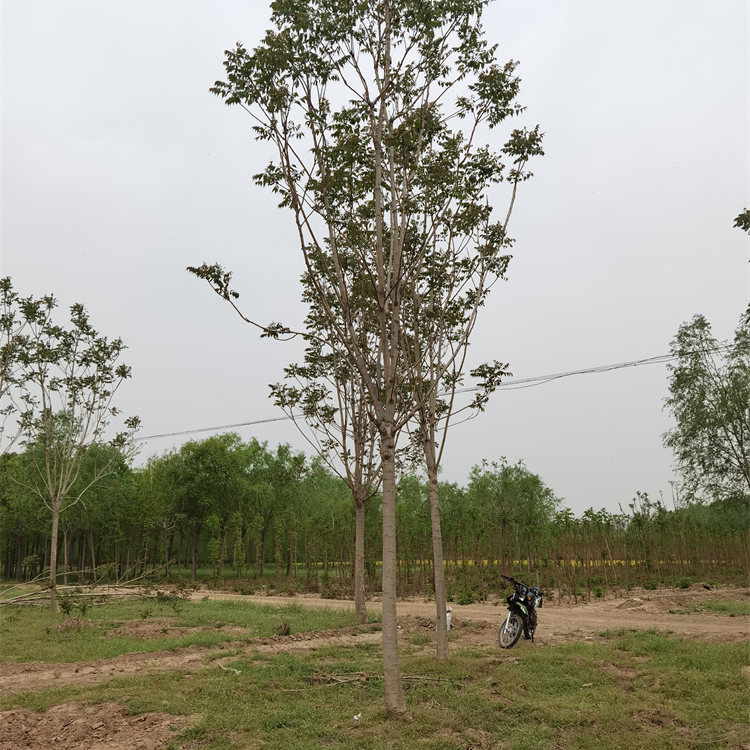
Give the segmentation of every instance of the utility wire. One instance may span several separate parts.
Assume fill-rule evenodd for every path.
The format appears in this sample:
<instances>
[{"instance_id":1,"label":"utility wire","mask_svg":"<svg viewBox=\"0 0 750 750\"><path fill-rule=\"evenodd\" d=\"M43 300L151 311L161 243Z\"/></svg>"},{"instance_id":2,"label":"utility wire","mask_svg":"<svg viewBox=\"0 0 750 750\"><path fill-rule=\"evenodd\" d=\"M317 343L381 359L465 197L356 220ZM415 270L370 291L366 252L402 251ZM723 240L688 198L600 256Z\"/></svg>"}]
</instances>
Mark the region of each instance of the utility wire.
<instances>
[{"instance_id":1,"label":"utility wire","mask_svg":"<svg viewBox=\"0 0 750 750\"><path fill-rule=\"evenodd\" d=\"M677 359L685 354L675 355L670 353L649 358L552 374L519 379L498 385L496 390L518 390L540 385L571 376L585 374L595 374L633 367L655 364L662 364ZM161 438L190 435L205 432L210 432L260 424L290 420L290 416L285 415L277 417L232 424L152 435L136 438L137 442ZM482 389L477 386L472 386L455 390L456 394L476 392ZM705 352L718 353L733 349L734 345L722 345ZM700 352L689 352L693 354ZM298 417L303 415L293 415Z\"/></svg>"}]
</instances>

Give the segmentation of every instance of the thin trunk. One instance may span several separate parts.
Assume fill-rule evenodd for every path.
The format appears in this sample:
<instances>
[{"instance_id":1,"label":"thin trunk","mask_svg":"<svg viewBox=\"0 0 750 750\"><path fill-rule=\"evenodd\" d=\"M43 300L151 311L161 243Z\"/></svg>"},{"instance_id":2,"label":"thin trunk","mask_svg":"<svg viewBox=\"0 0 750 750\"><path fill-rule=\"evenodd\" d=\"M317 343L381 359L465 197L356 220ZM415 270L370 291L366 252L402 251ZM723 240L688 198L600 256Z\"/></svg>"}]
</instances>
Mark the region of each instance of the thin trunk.
<instances>
[{"instance_id":1,"label":"thin trunk","mask_svg":"<svg viewBox=\"0 0 750 750\"><path fill-rule=\"evenodd\" d=\"M226 524L223 524L221 531L221 541L219 565L219 577L223 578L225 561L226 530Z\"/></svg>"},{"instance_id":2,"label":"thin trunk","mask_svg":"<svg viewBox=\"0 0 750 750\"><path fill-rule=\"evenodd\" d=\"M264 579L265 559L266 549L265 551L266 543L266 531L264 527L261 543L260 568L260 578L262 582Z\"/></svg>"},{"instance_id":3,"label":"thin trunk","mask_svg":"<svg viewBox=\"0 0 750 750\"><path fill-rule=\"evenodd\" d=\"M90 550L91 554L92 570L92 578L95 583L96 580L96 561L94 539L94 534L92 528L89 533Z\"/></svg>"},{"instance_id":4,"label":"thin trunk","mask_svg":"<svg viewBox=\"0 0 750 750\"><path fill-rule=\"evenodd\" d=\"M448 659L447 607L441 524L441 508L439 500L439 488L437 468L434 458L434 443L429 447L425 445L425 453L428 477L431 523L433 563L436 613L436 659L440 661Z\"/></svg>"},{"instance_id":5,"label":"thin trunk","mask_svg":"<svg viewBox=\"0 0 750 750\"><path fill-rule=\"evenodd\" d=\"M366 624L367 618L364 579L365 555L365 502L359 497L355 497L355 550L354 573L354 592L356 624Z\"/></svg>"},{"instance_id":6,"label":"thin trunk","mask_svg":"<svg viewBox=\"0 0 750 750\"><path fill-rule=\"evenodd\" d=\"M63 524L63 543L64 565L64 585L68 585L68 538L66 529Z\"/></svg>"},{"instance_id":7,"label":"thin trunk","mask_svg":"<svg viewBox=\"0 0 750 750\"><path fill-rule=\"evenodd\" d=\"M396 596L396 573L397 561L396 538L396 486L395 463L395 440L389 431L392 423L381 428L381 456L383 476L382 501L383 547L382 574L382 645L384 669L384 681L386 710L389 715L397 715L404 714L406 710L401 678L398 645Z\"/></svg>"},{"instance_id":8,"label":"thin trunk","mask_svg":"<svg viewBox=\"0 0 750 750\"><path fill-rule=\"evenodd\" d=\"M196 582L197 578L198 552L200 525L193 528L192 561L191 580Z\"/></svg>"},{"instance_id":9,"label":"thin trunk","mask_svg":"<svg viewBox=\"0 0 750 750\"><path fill-rule=\"evenodd\" d=\"M164 530L164 544L165 566L165 574L168 581L169 578L169 546L168 531L165 525Z\"/></svg>"},{"instance_id":10,"label":"thin trunk","mask_svg":"<svg viewBox=\"0 0 750 750\"><path fill-rule=\"evenodd\" d=\"M50 591L51 606L52 610L56 615L59 611L56 589L58 544L58 535L60 508L59 504L53 501L52 508L52 521L51 540L50 563L50 582L51 586Z\"/></svg>"},{"instance_id":11,"label":"thin trunk","mask_svg":"<svg viewBox=\"0 0 750 750\"><path fill-rule=\"evenodd\" d=\"M319 581L318 558L319 560L318 551L318 530L316 525L313 534L314 534L313 539L314 548L313 555L315 570L315 590L319 592Z\"/></svg>"}]
</instances>

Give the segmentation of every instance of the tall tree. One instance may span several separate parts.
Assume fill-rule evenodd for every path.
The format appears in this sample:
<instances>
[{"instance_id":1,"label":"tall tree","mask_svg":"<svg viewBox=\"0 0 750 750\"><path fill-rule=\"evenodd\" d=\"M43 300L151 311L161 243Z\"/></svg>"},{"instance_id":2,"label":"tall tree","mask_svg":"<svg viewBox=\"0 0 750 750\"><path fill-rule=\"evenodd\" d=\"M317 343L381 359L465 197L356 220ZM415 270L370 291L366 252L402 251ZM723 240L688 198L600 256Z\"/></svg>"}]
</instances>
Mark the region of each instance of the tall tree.
<instances>
[{"instance_id":1,"label":"tall tree","mask_svg":"<svg viewBox=\"0 0 750 750\"><path fill-rule=\"evenodd\" d=\"M238 508L244 488L242 484L245 476L245 466L243 462L241 441L237 433L226 433L199 441L189 441L182 446L179 452L180 460L171 464L170 471L177 475L169 481L175 484L175 490L179 499L178 511L192 529L192 580L196 580L200 539L208 518L214 517L219 520L216 532L223 541L228 519Z\"/></svg>"},{"instance_id":2,"label":"tall tree","mask_svg":"<svg viewBox=\"0 0 750 750\"><path fill-rule=\"evenodd\" d=\"M352 368L357 371L369 398L369 416L378 432L383 481L383 653L386 710L391 715L405 712L398 656L396 613L396 541L395 526L396 446L399 432L415 413L419 404L403 399L404 385L412 376L403 358L404 307L411 294L420 294L436 248L441 248L452 230L468 239L461 263L477 269L496 262L507 242L502 223L494 222L481 204L482 191L470 188L473 180L484 184L501 181L505 156L514 162L505 175L514 186L528 175L524 170L528 157L541 151L539 131L514 130L500 154L476 145L486 126L492 128L523 109L515 102L518 86L514 62L498 66L494 48L484 40L480 19L486 0L404 0L362 4L278 0L272 6L273 28L251 54L240 43L225 56L226 79L211 89L229 104L240 104L253 116L256 136L273 144L278 156L256 180L281 195L281 205L291 209L296 224L311 297L325 315ZM194 270L232 303L236 297L222 268L205 265ZM265 335L279 336L292 331L275 322L263 327ZM478 288L467 318L483 303L483 289ZM452 123L466 121L464 130L452 130ZM376 331L374 340L362 332Z\"/></svg>"},{"instance_id":3,"label":"tall tree","mask_svg":"<svg viewBox=\"0 0 750 750\"><path fill-rule=\"evenodd\" d=\"M716 500L733 496L750 495L750 322L743 314L732 342L720 342L713 336L710 324L703 315L696 315L693 320L681 326L671 345L671 352L678 360L669 366L669 397L665 402L677 425L664 435L664 444L673 450L680 475L683 500Z\"/></svg>"},{"instance_id":4,"label":"tall tree","mask_svg":"<svg viewBox=\"0 0 750 750\"><path fill-rule=\"evenodd\" d=\"M64 327L53 322L54 298L49 296L37 300L30 298L17 300L18 313L25 330L25 343L18 353L18 365L21 374L12 383L9 398L22 406L18 419L33 468L30 472L30 487L46 505L52 516L50 564L51 601L53 610L58 611L56 592L59 520L62 512L78 503L88 490L117 467L118 457L111 451L101 451L88 466L88 481L79 483L83 462L97 443L104 441L111 419L121 414L113 402L122 382L131 376L130 367L117 362L125 346L120 339L109 340L94 329L83 306L77 303L70 308L70 325ZM111 444L120 450L132 449L131 439L140 422L136 416L124 420L124 430L112 438Z\"/></svg>"}]
</instances>

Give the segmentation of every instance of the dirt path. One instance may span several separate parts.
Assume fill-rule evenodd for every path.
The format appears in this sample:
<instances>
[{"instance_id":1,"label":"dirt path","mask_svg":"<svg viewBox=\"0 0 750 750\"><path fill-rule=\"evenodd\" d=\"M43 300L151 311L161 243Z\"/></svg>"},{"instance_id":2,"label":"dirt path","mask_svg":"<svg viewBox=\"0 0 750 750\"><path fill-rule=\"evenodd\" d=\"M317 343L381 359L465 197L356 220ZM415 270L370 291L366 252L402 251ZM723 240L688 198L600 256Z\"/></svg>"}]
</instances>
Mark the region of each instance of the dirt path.
<instances>
[{"instance_id":1,"label":"dirt path","mask_svg":"<svg viewBox=\"0 0 750 750\"><path fill-rule=\"evenodd\" d=\"M215 658L224 650L241 649L246 652L279 653L290 653L323 645L350 644L356 637L356 642L379 642L381 633L375 632L354 635L356 628L344 628L335 630L319 631L282 636L259 637L249 641L226 642L220 647L189 646L175 651L161 651L146 653L133 653L107 659L93 661L50 664L44 663L0 663L0 696L27 691L36 691L46 687L66 685L91 685L113 678L180 669L190 672L209 667L220 668L240 657L236 656Z\"/></svg>"},{"instance_id":2,"label":"dirt path","mask_svg":"<svg viewBox=\"0 0 750 750\"><path fill-rule=\"evenodd\" d=\"M547 606L539 612L539 626L534 644L520 642L518 648L542 647L568 641L596 639L600 632L607 630L656 627L686 638L728 643L750 640L750 617L732 617L705 612L670 614L670 610L694 607L708 601L745 600L750 597L750 589L731 589L707 590L697 583L691 590L678 592L639 591L628 599L596 600L588 604ZM96 684L111 678L178 669L189 671L224 667L239 656L217 658L222 649L191 646L180 650L129 654L106 660L60 664L28 663L0 663L0 695L37 690L54 685L85 685ZM250 642L225 643L224 648L241 648L245 653L255 651L280 653L306 650L319 645L349 644L353 642L380 642L380 632L359 632L355 627L342 629L254 639ZM498 626L507 611L504 607L487 604L451 605L455 634L462 645L494 646ZM414 632L432 633L434 629L434 603L427 601L407 601L397 603L403 645ZM228 599L284 606L293 601L308 607L341 609L354 607L352 601L323 599L315 597L267 597L238 595L199 590L192 598ZM369 601L369 611L378 611L380 602Z\"/></svg>"},{"instance_id":3,"label":"dirt path","mask_svg":"<svg viewBox=\"0 0 750 750\"><path fill-rule=\"evenodd\" d=\"M627 599L615 598L593 600L589 603L550 605L540 610L538 636L540 642L552 644L569 639L573 636L593 636L602 631L623 628L642 629L652 627L673 632L682 637L719 642L736 642L750 639L750 618L742 616L732 617L706 612L693 612L686 614L670 614L671 610L695 607L707 601L750 600L750 588L737 588L707 589L705 584L697 583L687 590L644 591L635 589ZM293 601L312 608L353 609L353 602L308 596L294 597L250 596L203 590L194 593L192 599L229 599L284 606ZM470 620L487 620L498 626L507 613L506 607L489 603L462 605L451 603L453 621ZM422 600L398 601L397 608L399 617L435 618L435 602ZM368 612L380 612L380 601L367 601Z\"/></svg>"}]
</instances>

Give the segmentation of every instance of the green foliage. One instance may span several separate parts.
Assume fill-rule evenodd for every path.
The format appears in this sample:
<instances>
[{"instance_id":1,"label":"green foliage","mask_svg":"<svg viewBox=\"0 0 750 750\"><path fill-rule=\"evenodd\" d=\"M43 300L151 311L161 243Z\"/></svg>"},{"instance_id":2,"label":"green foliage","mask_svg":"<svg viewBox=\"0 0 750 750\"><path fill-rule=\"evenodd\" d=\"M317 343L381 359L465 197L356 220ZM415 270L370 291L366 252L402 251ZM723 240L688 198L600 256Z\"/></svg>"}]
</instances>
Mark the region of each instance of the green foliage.
<instances>
[{"instance_id":1,"label":"green foliage","mask_svg":"<svg viewBox=\"0 0 750 750\"><path fill-rule=\"evenodd\" d=\"M459 605L468 605L473 603L477 600L477 596L476 592L471 589L463 589L457 596L455 600Z\"/></svg>"},{"instance_id":2,"label":"green foliage","mask_svg":"<svg viewBox=\"0 0 750 750\"><path fill-rule=\"evenodd\" d=\"M713 337L710 324L702 315L696 315L691 322L682 325L671 345L671 352L678 358L676 364L670 365L669 396L666 403L677 425L664 436L665 445L672 448L682 479L683 499L750 501L750 322L743 315L732 342L719 342Z\"/></svg>"},{"instance_id":3,"label":"green foliage","mask_svg":"<svg viewBox=\"0 0 750 750\"><path fill-rule=\"evenodd\" d=\"M727 601L711 601L693 604L675 609L670 611L670 614L687 614L695 612L708 612L714 614L728 615L732 617L739 616L750 616L750 602L746 601L732 600Z\"/></svg>"}]
</instances>

